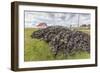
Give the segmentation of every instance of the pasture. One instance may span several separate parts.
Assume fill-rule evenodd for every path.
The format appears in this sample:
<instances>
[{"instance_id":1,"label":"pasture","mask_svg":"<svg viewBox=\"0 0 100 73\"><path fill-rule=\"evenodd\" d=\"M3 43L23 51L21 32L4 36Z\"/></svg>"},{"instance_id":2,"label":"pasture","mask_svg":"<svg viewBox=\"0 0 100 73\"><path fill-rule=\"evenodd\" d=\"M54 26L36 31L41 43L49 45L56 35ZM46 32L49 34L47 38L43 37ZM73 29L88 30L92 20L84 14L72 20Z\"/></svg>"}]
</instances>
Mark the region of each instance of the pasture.
<instances>
[{"instance_id":1,"label":"pasture","mask_svg":"<svg viewBox=\"0 0 100 73\"><path fill-rule=\"evenodd\" d=\"M24 41L25 39L24 48L25 46L24 51L24 61L39 61L52 60L56 60L71 59L85 59L90 58L90 54L86 52L81 52L77 53L74 55L66 57L67 56L60 55L55 58L54 57L50 49L50 46L48 45L49 44L44 41L39 39L33 38L33 39L30 37L32 33L33 32L37 30L38 29L32 28L25 28L25 29L24 33L25 31L24 35L25 35ZM89 32L89 29L77 29L79 30L88 34L89 34L90 30Z\"/></svg>"}]
</instances>

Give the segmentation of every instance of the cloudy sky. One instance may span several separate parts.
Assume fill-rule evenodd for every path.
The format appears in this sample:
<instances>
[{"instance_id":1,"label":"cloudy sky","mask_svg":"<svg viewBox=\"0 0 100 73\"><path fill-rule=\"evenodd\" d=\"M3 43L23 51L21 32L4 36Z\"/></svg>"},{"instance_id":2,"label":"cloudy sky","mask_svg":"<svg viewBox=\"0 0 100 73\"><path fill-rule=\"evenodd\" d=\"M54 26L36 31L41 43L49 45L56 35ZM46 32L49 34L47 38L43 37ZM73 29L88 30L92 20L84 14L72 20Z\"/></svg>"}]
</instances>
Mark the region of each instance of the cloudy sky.
<instances>
[{"instance_id":1,"label":"cloudy sky","mask_svg":"<svg viewBox=\"0 0 100 73\"><path fill-rule=\"evenodd\" d=\"M87 13L69 13L65 12L67 13L63 12L64 13L60 12L41 12L37 11L39 12L35 11L27 11L23 12L25 13L25 18L24 16L25 20L25 27L29 27L37 25L37 24L42 22L47 24L49 26L53 25L57 25L68 26L69 28L70 25L75 26L77 26L79 23L79 25L86 24L90 24L90 21L91 15Z\"/></svg>"}]
</instances>

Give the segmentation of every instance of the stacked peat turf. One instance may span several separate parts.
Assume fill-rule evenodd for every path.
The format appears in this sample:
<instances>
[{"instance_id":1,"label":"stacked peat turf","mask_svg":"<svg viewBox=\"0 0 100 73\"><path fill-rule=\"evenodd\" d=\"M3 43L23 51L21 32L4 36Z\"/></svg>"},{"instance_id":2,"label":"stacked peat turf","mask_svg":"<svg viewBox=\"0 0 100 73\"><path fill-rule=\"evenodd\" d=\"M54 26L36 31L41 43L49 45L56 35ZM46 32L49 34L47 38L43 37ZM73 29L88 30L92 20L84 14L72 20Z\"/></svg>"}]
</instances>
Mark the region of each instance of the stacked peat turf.
<instances>
[{"instance_id":1,"label":"stacked peat turf","mask_svg":"<svg viewBox=\"0 0 100 73\"><path fill-rule=\"evenodd\" d=\"M79 51L83 51L90 52L90 36L88 34L78 31L72 31L69 29L65 27L61 26L52 26L48 27L44 29L40 29L32 33L31 37L34 38L41 39L45 41L50 45L52 53L53 53L55 57L60 53L61 53L67 56L73 54L74 54Z\"/></svg>"}]
</instances>

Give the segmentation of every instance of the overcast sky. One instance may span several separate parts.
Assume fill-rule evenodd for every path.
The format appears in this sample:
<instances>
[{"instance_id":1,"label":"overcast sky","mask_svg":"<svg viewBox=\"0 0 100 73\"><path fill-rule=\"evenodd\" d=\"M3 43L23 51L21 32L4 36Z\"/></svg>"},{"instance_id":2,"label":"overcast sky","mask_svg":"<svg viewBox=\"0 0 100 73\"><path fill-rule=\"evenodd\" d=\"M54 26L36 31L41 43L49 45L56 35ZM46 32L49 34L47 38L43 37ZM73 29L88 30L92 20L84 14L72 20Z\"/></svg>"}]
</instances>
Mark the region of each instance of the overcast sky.
<instances>
[{"instance_id":1,"label":"overcast sky","mask_svg":"<svg viewBox=\"0 0 100 73\"><path fill-rule=\"evenodd\" d=\"M60 13L54 12L35 12L37 11L33 12L35 11L28 12L30 11L25 11L25 25L26 27L31 26L35 26L37 24L42 22L47 24L48 26L55 25L70 26L70 25L75 26L77 26L79 23L79 25L86 24L90 24L90 21L91 15L87 13L66 13L68 12L64 13L58 12Z\"/></svg>"}]
</instances>

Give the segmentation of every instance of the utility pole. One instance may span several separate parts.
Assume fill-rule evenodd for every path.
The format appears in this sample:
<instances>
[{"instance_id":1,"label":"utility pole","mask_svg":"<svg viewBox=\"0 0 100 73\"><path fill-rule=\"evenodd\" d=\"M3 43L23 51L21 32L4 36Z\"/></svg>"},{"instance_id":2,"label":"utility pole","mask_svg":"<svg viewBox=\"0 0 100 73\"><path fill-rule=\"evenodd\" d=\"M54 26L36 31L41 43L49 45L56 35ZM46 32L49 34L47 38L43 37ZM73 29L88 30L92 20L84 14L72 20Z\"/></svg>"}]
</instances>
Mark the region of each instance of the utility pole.
<instances>
[{"instance_id":1,"label":"utility pole","mask_svg":"<svg viewBox=\"0 0 100 73\"><path fill-rule=\"evenodd\" d=\"M79 27L80 23L80 14L78 14L78 23L77 27Z\"/></svg>"}]
</instances>

